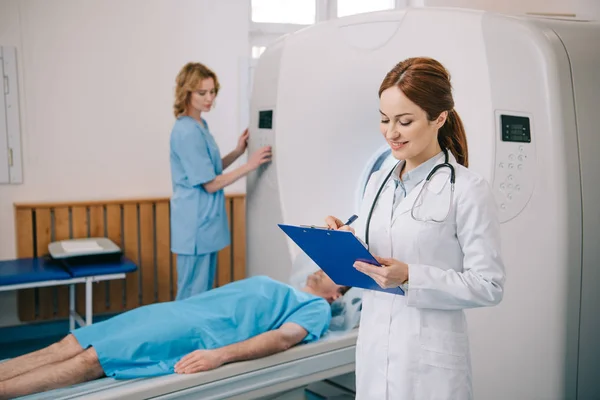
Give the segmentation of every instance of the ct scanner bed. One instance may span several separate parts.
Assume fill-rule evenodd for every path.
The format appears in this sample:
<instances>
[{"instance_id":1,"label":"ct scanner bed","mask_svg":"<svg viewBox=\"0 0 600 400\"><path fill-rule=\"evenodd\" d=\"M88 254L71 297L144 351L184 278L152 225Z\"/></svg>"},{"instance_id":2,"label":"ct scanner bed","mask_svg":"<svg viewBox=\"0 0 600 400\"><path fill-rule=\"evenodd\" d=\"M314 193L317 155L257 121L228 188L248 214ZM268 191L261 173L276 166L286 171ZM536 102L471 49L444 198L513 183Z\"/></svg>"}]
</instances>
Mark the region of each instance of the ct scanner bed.
<instances>
[{"instance_id":1,"label":"ct scanner bed","mask_svg":"<svg viewBox=\"0 0 600 400\"><path fill-rule=\"evenodd\" d=\"M53 399L117 399L121 400L148 399L252 399L275 394L354 371L355 365L355 348L358 328L347 332L329 332L320 340L311 344L299 345L282 353L256 360L235 363L227 365L212 371L190 375L170 375L153 378L126 380L117 380L106 378L70 387L23 397L21 399L32 400Z\"/></svg>"}]
</instances>

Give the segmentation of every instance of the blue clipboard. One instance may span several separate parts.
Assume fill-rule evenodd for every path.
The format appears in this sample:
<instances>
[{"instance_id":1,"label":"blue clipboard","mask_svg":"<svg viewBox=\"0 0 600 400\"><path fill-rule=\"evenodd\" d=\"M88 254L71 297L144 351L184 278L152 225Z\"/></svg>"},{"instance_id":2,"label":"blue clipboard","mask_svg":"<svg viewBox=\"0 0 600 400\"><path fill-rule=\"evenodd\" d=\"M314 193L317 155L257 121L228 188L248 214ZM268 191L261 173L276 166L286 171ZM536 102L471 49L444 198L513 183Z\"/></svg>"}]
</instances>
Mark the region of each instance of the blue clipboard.
<instances>
[{"instance_id":1,"label":"blue clipboard","mask_svg":"<svg viewBox=\"0 0 600 400\"><path fill-rule=\"evenodd\" d=\"M324 228L295 226L279 224L284 233L302 249L336 284L396 294L404 295L404 291L400 287L387 289L383 289L369 276L353 268L354 261L361 261L381 267L374 257L352 232L335 230Z\"/></svg>"}]
</instances>

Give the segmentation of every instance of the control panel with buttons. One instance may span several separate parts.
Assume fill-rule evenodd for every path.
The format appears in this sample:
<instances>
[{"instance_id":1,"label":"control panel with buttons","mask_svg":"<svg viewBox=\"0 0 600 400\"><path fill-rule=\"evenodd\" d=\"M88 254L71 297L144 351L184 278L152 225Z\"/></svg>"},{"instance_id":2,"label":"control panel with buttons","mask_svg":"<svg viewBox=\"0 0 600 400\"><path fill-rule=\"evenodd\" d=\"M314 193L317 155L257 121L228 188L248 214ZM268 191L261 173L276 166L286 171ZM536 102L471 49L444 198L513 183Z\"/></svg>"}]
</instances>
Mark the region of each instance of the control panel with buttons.
<instances>
[{"instance_id":1,"label":"control panel with buttons","mask_svg":"<svg viewBox=\"0 0 600 400\"><path fill-rule=\"evenodd\" d=\"M501 222L505 222L517 216L526 205L533 191L535 159L535 149L532 143L531 121L530 117L504 114L497 114L497 120L500 131L496 145L496 150L493 187L495 198L499 207Z\"/></svg>"},{"instance_id":2,"label":"control panel with buttons","mask_svg":"<svg viewBox=\"0 0 600 400\"><path fill-rule=\"evenodd\" d=\"M275 131L274 116L274 110L273 108L258 110L258 123L257 130L251 132L251 137L249 141L248 156L264 146L271 146L272 150L272 157L274 157L274 135ZM275 185L275 177L273 169L272 161L259 166L257 170L257 176L266 181L271 185Z\"/></svg>"}]
</instances>

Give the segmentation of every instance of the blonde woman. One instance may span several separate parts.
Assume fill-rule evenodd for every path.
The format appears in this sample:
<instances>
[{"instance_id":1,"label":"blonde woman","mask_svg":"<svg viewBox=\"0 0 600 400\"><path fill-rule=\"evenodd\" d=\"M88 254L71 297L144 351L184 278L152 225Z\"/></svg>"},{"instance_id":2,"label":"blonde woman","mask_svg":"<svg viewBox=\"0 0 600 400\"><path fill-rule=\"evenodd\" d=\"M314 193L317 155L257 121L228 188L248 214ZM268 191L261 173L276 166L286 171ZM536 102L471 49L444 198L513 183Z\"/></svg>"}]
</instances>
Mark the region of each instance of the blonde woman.
<instances>
[{"instance_id":1,"label":"blonde woman","mask_svg":"<svg viewBox=\"0 0 600 400\"><path fill-rule=\"evenodd\" d=\"M201 114L211 111L219 89L219 82L215 73L201 63L187 63L177 75L174 108L175 122L170 137L170 159L173 193L171 200L171 251L177 255L178 289L176 299L181 300L213 288L218 251L229 245L230 237L225 207L224 188L246 175L271 159L271 148L267 145L250 156L247 163L227 173L223 172L246 151L248 135L247 128L242 134L235 149L222 158L216 142Z\"/></svg>"}]
</instances>

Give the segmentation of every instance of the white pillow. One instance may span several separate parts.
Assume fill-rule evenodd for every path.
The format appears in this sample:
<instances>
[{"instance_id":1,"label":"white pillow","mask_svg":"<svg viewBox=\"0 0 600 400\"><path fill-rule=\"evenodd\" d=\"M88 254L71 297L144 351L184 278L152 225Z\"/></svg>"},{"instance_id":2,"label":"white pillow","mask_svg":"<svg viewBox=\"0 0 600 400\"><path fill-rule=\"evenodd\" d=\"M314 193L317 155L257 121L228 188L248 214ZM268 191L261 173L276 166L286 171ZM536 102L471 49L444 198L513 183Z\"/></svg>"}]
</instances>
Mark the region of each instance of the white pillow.
<instances>
[{"instance_id":1,"label":"white pillow","mask_svg":"<svg viewBox=\"0 0 600 400\"><path fill-rule=\"evenodd\" d=\"M362 306L362 299L363 289L357 288L350 288L344 295L333 303L332 304L332 318L329 329L333 331L346 331L355 328L359 325Z\"/></svg>"}]
</instances>

